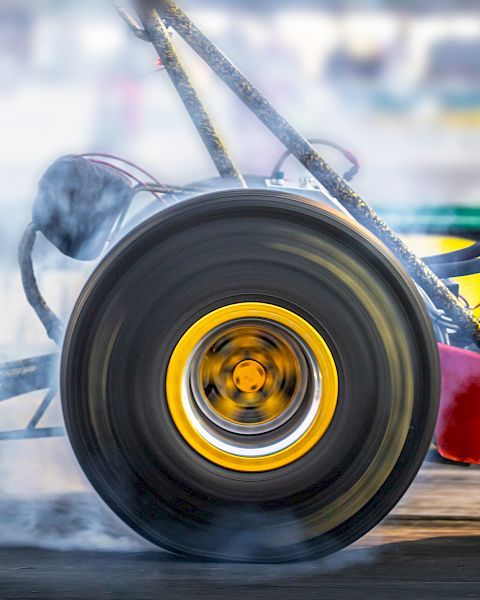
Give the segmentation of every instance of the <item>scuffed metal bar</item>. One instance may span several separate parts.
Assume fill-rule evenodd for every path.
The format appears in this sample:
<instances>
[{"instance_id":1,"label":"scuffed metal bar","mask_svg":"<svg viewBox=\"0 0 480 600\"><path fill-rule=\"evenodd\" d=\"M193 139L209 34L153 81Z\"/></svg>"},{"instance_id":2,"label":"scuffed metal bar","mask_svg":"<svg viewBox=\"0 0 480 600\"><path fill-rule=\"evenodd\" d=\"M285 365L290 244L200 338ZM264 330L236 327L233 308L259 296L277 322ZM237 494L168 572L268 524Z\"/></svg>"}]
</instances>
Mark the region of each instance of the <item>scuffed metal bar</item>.
<instances>
[{"instance_id":1,"label":"scuffed metal bar","mask_svg":"<svg viewBox=\"0 0 480 600\"><path fill-rule=\"evenodd\" d=\"M56 381L52 382L52 374L58 363L58 355L53 354L0 364L0 400L4 400L43 389L49 388L46 394L27 425L24 429L5 431L0 431L0 441L57 437L66 436L66 430L61 427L47 427L37 428L38 424L56 396L58 389Z\"/></svg>"},{"instance_id":2,"label":"scuffed metal bar","mask_svg":"<svg viewBox=\"0 0 480 600\"><path fill-rule=\"evenodd\" d=\"M66 433L65 429L60 427L49 427L47 428L37 428L16 430L0 432L0 441L46 438L60 437L64 437Z\"/></svg>"},{"instance_id":3,"label":"scuffed metal bar","mask_svg":"<svg viewBox=\"0 0 480 600\"><path fill-rule=\"evenodd\" d=\"M58 391L56 387L51 387L48 391L41 403L35 412L33 416L27 426L27 430L35 429L41 419L51 404L55 397Z\"/></svg>"},{"instance_id":4,"label":"scuffed metal bar","mask_svg":"<svg viewBox=\"0 0 480 600\"><path fill-rule=\"evenodd\" d=\"M415 282L425 290L438 308L442 310L460 326L464 339L480 345L480 324L471 311L465 308L445 285L395 233L379 216L330 166L307 140L294 129L292 125L275 110L268 101L233 64L198 28L172 0L151 0L161 18L166 20L225 83L325 188L356 220L382 241L401 262ZM157 25L153 19L150 23L149 33L152 34Z\"/></svg>"},{"instance_id":5,"label":"scuffed metal bar","mask_svg":"<svg viewBox=\"0 0 480 600\"><path fill-rule=\"evenodd\" d=\"M37 283L33 267L32 255L37 233L37 227L32 222L25 231L19 246L18 256L23 286L27 300L34 310L45 328L49 337L61 347L64 333L64 327L62 323L59 319L48 306L40 292Z\"/></svg>"},{"instance_id":6,"label":"scuffed metal bar","mask_svg":"<svg viewBox=\"0 0 480 600\"><path fill-rule=\"evenodd\" d=\"M207 111L199 97L176 52L165 24L154 7L148 1L137 1L139 15L144 29L157 52L191 118L205 145L221 177L229 180L234 187L246 187L243 177L235 166L226 149Z\"/></svg>"},{"instance_id":7,"label":"scuffed metal bar","mask_svg":"<svg viewBox=\"0 0 480 600\"><path fill-rule=\"evenodd\" d=\"M52 382L52 374L58 363L58 354L51 354L42 356L0 364L0 401L35 391L48 388Z\"/></svg>"},{"instance_id":8,"label":"scuffed metal bar","mask_svg":"<svg viewBox=\"0 0 480 600\"><path fill-rule=\"evenodd\" d=\"M126 25L132 32L136 37L144 41L150 41L148 35L145 30L141 28L139 23L124 9L114 0L110 0L112 5Z\"/></svg>"}]
</instances>

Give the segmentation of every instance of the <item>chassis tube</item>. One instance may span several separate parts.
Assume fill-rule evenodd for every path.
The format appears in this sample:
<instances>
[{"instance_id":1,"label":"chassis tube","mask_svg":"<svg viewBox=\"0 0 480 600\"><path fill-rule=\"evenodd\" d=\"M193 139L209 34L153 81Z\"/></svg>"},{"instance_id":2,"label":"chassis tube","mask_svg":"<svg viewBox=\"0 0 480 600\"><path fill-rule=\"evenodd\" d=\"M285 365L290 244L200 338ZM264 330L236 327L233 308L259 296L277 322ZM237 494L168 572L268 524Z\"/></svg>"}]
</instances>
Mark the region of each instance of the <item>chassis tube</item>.
<instances>
[{"instance_id":1,"label":"chassis tube","mask_svg":"<svg viewBox=\"0 0 480 600\"><path fill-rule=\"evenodd\" d=\"M151 3L139 1L137 5L139 15L146 33L158 54L206 147L220 175L231 182L234 187L246 187L243 177L235 166L208 113L191 82L189 77L171 41L166 25L159 16L155 8L148 5Z\"/></svg>"},{"instance_id":2,"label":"chassis tube","mask_svg":"<svg viewBox=\"0 0 480 600\"><path fill-rule=\"evenodd\" d=\"M58 364L58 354L51 354L0 364L0 401L35 391L47 388L51 385L54 378L53 375Z\"/></svg>"},{"instance_id":3,"label":"chassis tube","mask_svg":"<svg viewBox=\"0 0 480 600\"><path fill-rule=\"evenodd\" d=\"M153 5L161 18L147 20L147 32L155 46L158 37L157 29L166 27L162 20L168 22L239 98L265 125L345 209L360 223L381 240L402 263L414 281L426 291L437 307L443 310L460 327L462 340L480 344L480 323L470 311L464 307L447 287L433 272L396 234L379 216L330 166L307 140L284 118L276 111L268 101L239 70L198 28L172 0L139 0L136 4L140 7L146 4Z\"/></svg>"}]
</instances>

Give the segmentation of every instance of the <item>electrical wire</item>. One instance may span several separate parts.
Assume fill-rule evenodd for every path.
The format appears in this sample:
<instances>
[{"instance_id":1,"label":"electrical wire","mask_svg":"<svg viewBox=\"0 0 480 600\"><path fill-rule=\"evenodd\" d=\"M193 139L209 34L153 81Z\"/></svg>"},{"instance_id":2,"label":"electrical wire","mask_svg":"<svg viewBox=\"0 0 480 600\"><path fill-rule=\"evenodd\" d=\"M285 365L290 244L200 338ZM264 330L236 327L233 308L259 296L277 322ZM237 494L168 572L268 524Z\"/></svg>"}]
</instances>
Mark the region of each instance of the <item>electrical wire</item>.
<instances>
[{"instance_id":1,"label":"electrical wire","mask_svg":"<svg viewBox=\"0 0 480 600\"><path fill-rule=\"evenodd\" d=\"M471 310L470 304L464 296L460 294L458 294L458 298L463 302L466 307L467 308Z\"/></svg>"},{"instance_id":2,"label":"electrical wire","mask_svg":"<svg viewBox=\"0 0 480 600\"><path fill-rule=\"evenodd\" d=\"M179 191L161 182L153 175L138 165L121 157L112 154L102 153L84 153L80 154L74 154L68 155L62 158L83 158L97 164L109 167L125 176L144 188L141 191L149 192L162 202L165 202L161 195L166 194L172 195L175 199L175 193ZM157 186L153 190L153 185L143 180L136 176L131 172L112 163L105 160L99 160L104 158L116 161L133 168L148 178Z\"/></svg>"},{"instance_id":3,"label":"electrical wire","mask_svg":"<svg viewBox=\"0 0 480 600\"><path fill-rule=\"evenodd\" d=\"M351 181L358 172L360 168L360 164L356 156L350 151L345 149L335 142L326 139L318 138L311 138L307 140L311 144L328 146L340 152L352 165L350 169L344 173L343 178L347 181ZM280 157L274 167L271 174L271 179L276 179L279 172L280 173L284 163L292 154L291 150L286 150Z\"/></svg>"},{"instance_id":4,"label":"electrical wire","mask_svg":"<svg viewBox=\"0 0 480 600\"><path fill-rule=\"evenodd\" d=\"M472 307L464 296L460 295L459 294L459 299L465 304L466 308L467 308L472 311L476 310L476 309L480 308L480 303Z\"/></svg>"},{"instance_id":5,"label":"electrical wire","mask_svg":"<svg viewBox=\"0 0 480 600\"><path fill-rule=\"evenodd\" d=\"M84 153L76 156L83 158L93 158L97 157L101 158L105 158L117 161L129 166L135 169L147 177L155 183L160 187L164 187L168 194L168 188L154 176L150 173L138 165L126 159L117 156L112 154L104 153Z\"/></svg>"},{"instance_id":6,"label":"electrical wire","mask_svg":"<svg viewBox=\"0 0 480 600\"><path fill-rule=\"evenodd\" d=\"M197 188L190 186L173 186L162 182L152 174L133 162L115 155L106 153L84 153L77 155L69 155L92 160L97 160L97 158L104 158L114 160L122 163L133 168L151 180L153 184L143 181L136 177L130 172L115 165L109 162L104 161L102 163L115 169L129 176L138 184L145 187L137 192L143 191L150 192L158 198L158 194L164 194L172 196L176 200L178 200L176 194L197 191Z\"/></svg>"},{"instance_id":7,"label":"electrical wire","mask_svg":"<svg viewBox=\"0 0 480 600\"><path fill-rule=\"evenodd\" d=\"M111 163L97 159L89 158L88 160L93 163L109 167L133 180L140 185L144 185L144 182L139 179L129 172Z\"/></svg>"}]
</instances>

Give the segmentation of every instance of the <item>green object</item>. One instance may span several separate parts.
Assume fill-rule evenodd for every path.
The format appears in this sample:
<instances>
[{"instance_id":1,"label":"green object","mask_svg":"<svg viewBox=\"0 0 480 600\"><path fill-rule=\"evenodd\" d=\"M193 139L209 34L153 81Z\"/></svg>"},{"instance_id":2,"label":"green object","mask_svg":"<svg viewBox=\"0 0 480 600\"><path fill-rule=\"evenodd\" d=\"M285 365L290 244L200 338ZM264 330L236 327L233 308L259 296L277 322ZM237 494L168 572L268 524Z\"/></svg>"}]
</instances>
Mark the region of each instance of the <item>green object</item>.
<instances>
[{"instance_id":1,"label":"green object","mask_svg":"<svg viewBox=\"0 0 480 600\"><path fill-rule=\"evenodd\" d=\"M410 232L452 233L463 234L480 234L480 207L447 205L439 206L424 206L414 210L410 207L402 208L387 206L377 206L378 212L393 229L401 233Z\"/></svg>"}]
</instances>

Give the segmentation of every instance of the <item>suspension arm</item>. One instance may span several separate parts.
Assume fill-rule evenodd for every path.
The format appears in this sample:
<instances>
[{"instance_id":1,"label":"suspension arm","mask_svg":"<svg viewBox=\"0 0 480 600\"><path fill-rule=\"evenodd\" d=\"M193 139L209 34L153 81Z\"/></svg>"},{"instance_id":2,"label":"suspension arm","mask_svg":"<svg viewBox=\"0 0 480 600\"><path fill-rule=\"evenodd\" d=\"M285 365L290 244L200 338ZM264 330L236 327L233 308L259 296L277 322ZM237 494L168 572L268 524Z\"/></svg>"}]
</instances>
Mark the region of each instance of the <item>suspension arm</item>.
<instances>
[{"instance_id":1,"label":"suspension arm","mask_svg":"<svg viewBox=\"0 0 480 600\"><path fill-rule=\"evenodd\" d=\"M160 58L206 147L221 177L231 181L234 187L246 187L244 179L234 164L204 105L198 95L174 47L166 26L160 17L157 11L149 2L139 1L137 5L140 18L146 34L152 43Z\"/></svg>"},{"instance_id":2,"label":"suspension arm","mask_svg":"<svg viewBox=\"0 0 480 600\"><path fill-rule=\"evenodd\" d=\"M58 366L59 357L55 354L50 354L31 358L4 363L0 364L0 401L7 400L14 397L49 387L54 379L54 373Z\"/></svg>"}]
</instances>

